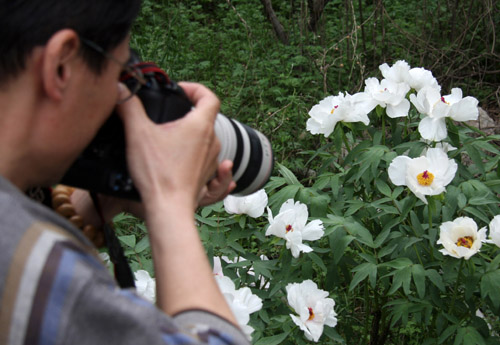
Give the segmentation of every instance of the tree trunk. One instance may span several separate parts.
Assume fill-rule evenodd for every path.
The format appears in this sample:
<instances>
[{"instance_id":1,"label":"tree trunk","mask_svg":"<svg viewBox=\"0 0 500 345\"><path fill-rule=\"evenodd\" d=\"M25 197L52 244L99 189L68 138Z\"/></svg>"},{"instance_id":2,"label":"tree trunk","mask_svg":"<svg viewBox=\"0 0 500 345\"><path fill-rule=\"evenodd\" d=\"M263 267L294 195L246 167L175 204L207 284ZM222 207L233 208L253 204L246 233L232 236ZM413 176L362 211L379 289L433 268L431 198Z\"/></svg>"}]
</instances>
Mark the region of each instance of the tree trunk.
<instances>
[{"instance_id":1,"label":"tree trunk","mask_svg":"<svg viewBox=\"0 0 500 345\"><path fill-rule=\"evenodd\" d=\"M318 27L318 23L320 19L324 9L329 0L308 0L308 5L310 12L310 16L309 27L311 31L316 32L317 32Z\"/></svg>"},{"instance_id":2,"label":"tree trunk","mask_svg":"<svg viewBox=\"0 0 500 345\"><path fill-rule=\"evenodd\" d=\"M284 44L288 45L289 41L288 42L288 37L281 23L277 17L272 6L271 0L261 0L262 3L267 17L270 21L272 25L274 31L279 40Z\"/></svg>"}]
</instances>

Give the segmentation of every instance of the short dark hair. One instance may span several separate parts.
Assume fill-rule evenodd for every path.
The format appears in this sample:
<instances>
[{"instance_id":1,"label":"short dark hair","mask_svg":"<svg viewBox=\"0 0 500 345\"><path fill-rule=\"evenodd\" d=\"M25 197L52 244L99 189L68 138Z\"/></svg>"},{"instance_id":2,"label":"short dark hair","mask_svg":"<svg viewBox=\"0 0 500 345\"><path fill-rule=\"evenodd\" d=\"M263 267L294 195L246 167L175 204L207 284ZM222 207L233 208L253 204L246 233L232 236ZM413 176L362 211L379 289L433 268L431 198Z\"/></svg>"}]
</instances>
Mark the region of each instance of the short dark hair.
<instances>
[{"instance_id":1,"label":"short dark hair","mask_svg":"<svg viewBox=\"0 0 500 345\"><path fill-rule=\"evenodd\" d=\"M107 51L113 49L123 41L129 32L133 21L139 12L141 0L0 0L0 86L24 70L27 58L35 47L45 45L52 35L58 31L66 28L73 29L81 37L94 42ZM97 74L101 72L106 62L103 56L82 44L80 50L80 54L89 67Z\"/></svg>"}]
</instances>

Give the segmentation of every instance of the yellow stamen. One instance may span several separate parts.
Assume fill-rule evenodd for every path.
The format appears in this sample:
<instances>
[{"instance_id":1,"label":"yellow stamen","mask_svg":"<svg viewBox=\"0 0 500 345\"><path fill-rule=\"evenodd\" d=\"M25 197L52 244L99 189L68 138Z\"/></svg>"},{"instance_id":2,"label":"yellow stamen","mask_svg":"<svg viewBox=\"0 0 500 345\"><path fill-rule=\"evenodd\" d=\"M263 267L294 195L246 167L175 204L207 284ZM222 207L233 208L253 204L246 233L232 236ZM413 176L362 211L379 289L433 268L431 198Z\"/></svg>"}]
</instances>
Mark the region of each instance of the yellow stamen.
<instances>
[{"instance_id":1,"label":"yellow stamen","mask_svg":"<svg viewBox=\"0 0 500 345\"><path fill-rule=\"evenodd\" d=\"M308 321L310 321L314 319L315 315L312 308L309 307L308 309L309 313L309 316Z\"/></svg>"},{"instance_id":2,"label":"yellow stamen","mask_svg":"<svg viewBox=\"0 0 500 345\"><path fill-rule=\"evenodd\" d=\"M456 245L459 247L465 247L470 249L472 246L474 242L474 240L472 236L466 236L464 237L460 237L457 241Z\"/></svg>"},{"instance_id":3,"label":"yellow stamen","mask_svg":"<svg viewBox=\"0 0 500 345\"><path fill-rule=\"evenodd\" d=\"M335 105L333 109L331 111L332 116L333 115L335 111L338 107L338 105Z\"/></svg>"},{"instance_id":4,"label":"yellow stamen","mask_svg":"<svg viewBox=\"0 0 500 345\"><path fill-rule=\"evenodd\" d=\"M425 186L430 186L432 183L434 179L434 175L430 172L426 170L425 171L417 175L417 180L420 185Z\"/></svg>"}]
</instances>

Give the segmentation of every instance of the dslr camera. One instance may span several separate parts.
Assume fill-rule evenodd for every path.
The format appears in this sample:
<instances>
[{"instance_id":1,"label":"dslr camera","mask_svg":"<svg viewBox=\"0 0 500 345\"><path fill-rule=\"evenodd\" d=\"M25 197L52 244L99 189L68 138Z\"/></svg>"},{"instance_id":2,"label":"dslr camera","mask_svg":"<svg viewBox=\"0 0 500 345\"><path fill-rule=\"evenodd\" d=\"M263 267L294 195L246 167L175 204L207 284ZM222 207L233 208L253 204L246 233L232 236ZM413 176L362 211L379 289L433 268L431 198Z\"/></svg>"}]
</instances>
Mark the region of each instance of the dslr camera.
<instances>
[{"instance_id":1,"label":"dslr camera","mask_svg":"<svg viewBox=\"0 0 500 345\"><path fill-rule=\"evenodd\" d=\"M121 120L117 114L113 113L101 128L91 142L67 171L61 183L95 192L123 198L139 200L140 196L132 181L127 166L125 150L125 137L124 128ZM221 150L218 157L219 161L226 159L233 160L233 178L237 185L236 189L231 193L237 195L248 195L262 188L269 178L272 172L274 163L272 147L267 137L260 132L222 114L218 114L215 123L215 132L221 144ZM143 62L135 52L131 52L131 65L143 75L147 85L141 85L137 93L144 106L148 116L156 123L162 123L179 119L191 110L193 106L180 86L169 78L167 74L154 63L148 62ZM132 90L137 87L138 80L129 73L123 72L120 80Z\"/></svg>"}]
</instances>

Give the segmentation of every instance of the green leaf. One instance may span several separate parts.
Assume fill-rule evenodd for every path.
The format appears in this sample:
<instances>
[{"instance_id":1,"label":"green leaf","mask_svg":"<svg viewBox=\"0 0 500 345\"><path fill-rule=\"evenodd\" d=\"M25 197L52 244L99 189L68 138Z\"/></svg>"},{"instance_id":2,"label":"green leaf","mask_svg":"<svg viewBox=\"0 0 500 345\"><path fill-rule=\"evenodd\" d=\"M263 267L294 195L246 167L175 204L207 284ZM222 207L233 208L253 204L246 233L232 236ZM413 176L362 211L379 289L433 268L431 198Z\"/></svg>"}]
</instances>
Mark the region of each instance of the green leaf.
<instances>
[{"instance_id":1,"label":"green leaf","mask_svg":"<svg viewBox=\"0 0 500 345\"><path fill-rule=\"evenodd\" d=\"M375 184L378 190L383 194L388 197L391 197L392 193L392 191L387 183L386 183L381 179L376 179L375 182Z\"/></svg>"},{"instance_id":2,"label":"green leaf","mask_svg":"<svg viewBox=\"0 0 500 345\"><path fill-rule=\"evenodd\" d=\"M275 345L280 344L288 337L289 333L290 332L286 332L277 335L266 337L259 339L256 343L255 341L255 345Z\"/></svg>"},{"instance_id":3,"label":"green leaf","mask_svg":"<svg viewBox=\"0 0 500 345\"><path fill-rule=\"evenodd\" d=\"M277 163L278 169L280 173L285 179L287 184L290 185L298 185L302 186L301 184L293 173L293 172L283 165L279 163Z\"/></svg>"},{"instance_id":4,"label":"green leaf","mask_svg":"<svg viewBox=\"0 0 500 345\"><path fill-rule=\"evenodd\" d=\"M334 256L334 263L338 263L344 254L346 249L349 245L349 244L356 238L350 235L346 235L342 236L345 232L339 229L330 235L330 246L333 252Z\"/></svg>"},{"instance_id":5,"label":"green leaf","mask_svg":"<svg viewBox=\"0 0 500 345\"><path fill-rule=\"evenodd\" d=\"M408 266L395 272L393 280L393 283L388 293L388 295L395 293L402 285L403 287L404 292L407 296L410 295L411 271L411 266Z\"/></svg>"},{"instance_id":6,"label":"green leaf","mask_svg":"<svg viewBox=\"0 0 500 345\"><path fill-rule=\"evenodd\" d=\"M327 272L328 270L327 268L320 257L315 253L313 252L309 252L308 255L316 265L317 265L324 271L322 272Z\"/></svg>"},{"instance_id":7,"label":"green leaf","mask_svg":"<svg viewBox=\"0 0 500 345\"><path fill-rule=\"evenodd\" d=\"M446 291L445 290L445 288L442 277L436 270L432 269L427 269L425 272L426 275L433 284L442 292Z\"/></svg>"},{"instance_id":8,"label":"green leaf","mask_svg":"<svg viewBox=\"0 0 500 345\"><path fill-rule=\"evenodd\" d=\"M358 223L353 221L349 221L344 224L344 226L347 232L356 237L357 240L362 243L368 245L368 246L373 248L374 247L373 238L369 230L365 228L365 227Z\"/></svg>"},{"instance_id":9,"label":"green leaf","mask_svg":"<svg viewBox=\"0 0 500 345\"><path fill-rule=\"evenodd\" d=\"M375 264L371 263L364 263L360 265L359 265L352 269L352 272L356 272L351 282L349 287L349 291L351 291L362 281L369 275L374 271L375 271L375 279L376 277L377 267ZM375 282L373 282L372 287L376 286L375 285ZM369 283L372 283L371 279Z\"/></svg>"},{"instance_id":10,"label":"green leaf","mask_svg":"<svg viewBox=\"0 0 500 345\"><path fill-rule=\"evenodd\" d=\"M135 251L136 253L140 253L146 249L150 247L149 237L145 236L137 243L135 247Z\"/></svg>"},{"instance_id":11,"label":"green leaf","mask_svg":"<svg viewBox=\"0 0 500 345\"><path fill-rule=\"evenodd\" d=\"M500 285L500 269L496 269L498 270L488 272L482 276L480 285L482 298L489 296L496 309L500 306L500 294L498 293Z\"/></svg>"},{"instance_id":12,"label":"green leaf","mask_svg":"<svg viewBox=\"0 0 500 345\"><path fill-rule=\"evenodd\" d=\"M132 248L134 248L136 244L136 239L135 235L126 235L122 236L118 236L118 239L123 243L129 247Z\"/></svg>"},{"instance_id":13,"label":"green leaf","mask_svg":"<svg viewBox=\"0 0 500 345\"><path fill-rule=\"evenodd\" d=\"M290 185L285 187L276 193L272 195L269 199L269 205L276 205L277 210L275 211L277 212L283 203L287 201L289 199L294 199L301 186L297 185Z\"/></svg>"},{"instance_id":14,"label":"green leaf","mask_svg":"<svg viewBox=\"0 0 500 345\"><path fill-rule=\"evenodd\" d=\"M466 212L477 218L481 219L483 222L489 224L490 220L488 216L486 215L480 210L476 208L470 207L465 207L464 210Z\"/></svg>"},{"instance_id":15,"label":"green leaf","mask_svg":"<svg viewBox=\"0 0 500 345\"><path fill-rule=\"evenodd\" d=\"M465 144L464 147L465 150L468 154L478 169L481 174L484 175L485 171L481 153L480 152L473 144Z\"/></svg>"},{"instance_id":16,"label":"green leaf","mask_svg":"<svg viewBox=\"0 0 500 345\"><path fill-rule=\"evenodd\" d=\"M454 324L447 327L441 334L438 339L438 344L441 344L453 334L456 332L459 326Z\"/></svg>"},{"instance_id":17,"label":"green leaf","mask_svg":"<svg viewBox=\"0 0 500 345\"><path fill-rule=\"evenodd\" d=\"M425 298L425 279L426 273L423 266L419 264L416 264L412 266L412 274L414 283L417 289L417 292L420 298L423 299Z\"/></svg>"}]
</instances>

